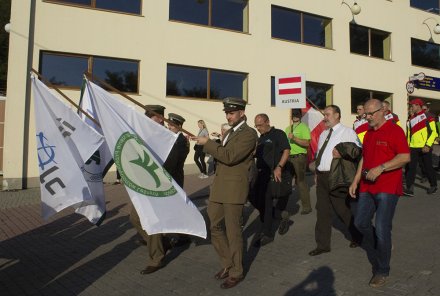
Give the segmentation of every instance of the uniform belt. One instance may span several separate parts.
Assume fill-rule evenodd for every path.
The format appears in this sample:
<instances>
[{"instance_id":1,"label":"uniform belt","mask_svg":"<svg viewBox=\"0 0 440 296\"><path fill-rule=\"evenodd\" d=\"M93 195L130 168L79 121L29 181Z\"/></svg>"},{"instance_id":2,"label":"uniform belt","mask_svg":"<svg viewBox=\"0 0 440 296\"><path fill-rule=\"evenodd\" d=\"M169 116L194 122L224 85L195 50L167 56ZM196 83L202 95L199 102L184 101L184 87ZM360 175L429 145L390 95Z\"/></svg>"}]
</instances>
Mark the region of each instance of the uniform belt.
<instances>
[{"instance_id":1,"label":"uniform belt","mask_svg":"<svg viewBox=\"0 0 440 296\"><path fill-rule=\"evenodd\" d=\"M322 171L316 170L316 173L319 174L328 174L331 172L329 171Z\"/></svg>"},{"instance_id":2,"label":"uniform belt","mask_svg":"<svg viewBox=\"0 0 440 296\"><path fill-rule=\"evenodd\" d=\"M296 158L301 156L305 156L307 154L303 153L300 153L296 154L290 155L290 158Z\"/></svg>"}]
</instances>

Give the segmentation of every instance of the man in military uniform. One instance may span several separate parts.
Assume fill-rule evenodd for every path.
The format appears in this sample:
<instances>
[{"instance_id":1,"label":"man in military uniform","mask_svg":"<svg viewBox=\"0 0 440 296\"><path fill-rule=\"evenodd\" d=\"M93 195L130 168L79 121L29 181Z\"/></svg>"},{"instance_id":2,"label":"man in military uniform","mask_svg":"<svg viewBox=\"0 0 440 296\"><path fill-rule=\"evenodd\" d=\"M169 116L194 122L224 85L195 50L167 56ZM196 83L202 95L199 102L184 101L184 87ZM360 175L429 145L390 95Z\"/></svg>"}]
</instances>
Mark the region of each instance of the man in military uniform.
<instances>
[{"instance_id":1,"label":"man in military uniform","mask_svg":"<svg viewBox=\"0 0 440 296\"><path fill-rule=\"evenodd\" d=\"M140 242L147 245L149 261L147 267L140 272L142 274L150 274L162 268L162 261L166 253L176 242L170 241L170 239L161 234L148 235L144 229L142 228L138 214L133 206L130 216L130 221L144 240ZM183 171L183 166L189 151L188 141L181 133L172 148L163 166L163 167L173 178L179 186L183 187L183 180L184 176ZM164 113L165 107L158 105L145 105L146 109L145 113L150 119L164 126ZM177 125L169 128L171 130L177 133L185 120L179 115L170 113L169 116L171 121Z\"/></svg>"},{"instance_id":2,"label":"man in military uniform","mask_svg":"<svg viewBox=\"0 0 440 296\"><path fill-rule=\"evenodd\" d=\"M206 137L194 137L197 143L204 146L203 151L212 155L217 161L217 167L209 198L208 213L210 221L211 241L221 260L222 269L214 277L219 280L227 279L221 284L221 288L226 289L234 287L243 280L243 267L242 263L243 253L243 241L241 224L243 207L248 195L249 188L248 181L248 172L253 160L253 152L256 146L257 138L256 131L247 125L244 119L246 102L242 99L232 98L224 98L223 103L227 121L231 128L225 135L221 143L217 142Z\"/></svg>"}]
</instances>

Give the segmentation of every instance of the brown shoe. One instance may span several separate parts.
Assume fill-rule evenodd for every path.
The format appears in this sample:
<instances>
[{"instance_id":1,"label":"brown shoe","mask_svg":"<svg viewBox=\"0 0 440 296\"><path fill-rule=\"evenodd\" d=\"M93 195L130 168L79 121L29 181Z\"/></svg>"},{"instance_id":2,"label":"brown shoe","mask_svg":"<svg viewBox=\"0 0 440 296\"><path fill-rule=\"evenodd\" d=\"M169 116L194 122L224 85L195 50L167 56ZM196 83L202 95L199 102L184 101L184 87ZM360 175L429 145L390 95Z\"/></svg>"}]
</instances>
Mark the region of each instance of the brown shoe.
<instances>
[{"instance_id":1,"label":"brown shoe","mask_svg":"<svg viewBox=\"0 0 440 296\"><path fill-rule=\"evenodd\" d=\"M228 289L234 287L244 279L244 277L242 276L238 277L228 277L226 281L221 284L220 287L223 289Z\"/></svg>"},{"instance_id":2,"label":"brown shoe","mask_svg":"<svg viewBox=\"0 0 440 296\"><path fill-rule=\"evenodd\" d=\"M157 266L148 266L143 270L140 271L141 274L144 275L153 273L157 271L163 267L164 266L161 265Z\"/></svg>"},{"instance_id":3,"label":"brown shoe","mask_svg":"<svg viewBox=\"0 0 440 296\"><path fill-rule=\"evenodd\" d=\"M315 249L309 252L308 254L311 256L315 256L325 253L330 252L330 250L318 249L319 248Z\"/></svg>"},{"instance_id":4,"label":"brown shoe","mask_svg":"<svg viewBox=\"0 0 440 296\"><path fill-rule=\"evenodd\" d=\"M388 276L382 275L374 275L370 281L369 284L370 287L377 288L384 286L386 283Z\"/></svg>"},{"instance_id":5,"label":"brown shoe","mask_svg":"<svg viewBox=\"0 0 440 296\"><path fill-rule=\"evenodd\" d=\"M224 268L219 271L219 272L214 275L215 279L220 280L227 278L229 275L229 271L230 267L226 268Z\"/></svg>"}]
</instances>

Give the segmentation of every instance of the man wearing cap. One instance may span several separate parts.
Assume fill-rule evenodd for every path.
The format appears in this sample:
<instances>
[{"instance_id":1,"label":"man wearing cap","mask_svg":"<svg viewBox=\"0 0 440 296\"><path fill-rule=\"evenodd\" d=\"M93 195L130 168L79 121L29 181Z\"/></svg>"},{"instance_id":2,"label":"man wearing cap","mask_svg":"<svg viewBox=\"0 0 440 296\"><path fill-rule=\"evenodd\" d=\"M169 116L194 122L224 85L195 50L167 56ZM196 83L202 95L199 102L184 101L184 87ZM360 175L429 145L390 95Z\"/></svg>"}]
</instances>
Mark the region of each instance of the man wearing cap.
<instances>
[{"instance_id":1,"label":"man wearing cap","mask_svg":"<svg viewBox=\"0 0 440 296\"><path fill-rule=\"evenodd\" d=\"M184 164L190 149L189 148L189 143L187 139L180 130L186 120L181 116L174 113L168 113L169 120L174 124L169 124L168 127L171 131L178 134L178 137L169 154L163 166L168 173L170 174L179 186L183 188L184 182Z\"/></svg>"},{"instance_id":2,"label":"man wearing cap","mask_svg":"<svg viewBox=\"0 0 440 296\"><path fill-rule=\"evenodd\" d=\"M437 180L435 172L432 165L432 146L437 135L435 123L435 119L426 115L422 108L424 103L421 99L417 98L409 102L414 113L409 119L409 143L411 160L408 166L408 170L406 173L406 188L403 193L408 196L414 196L413 185L415 180L418 160L421 159L421 160L431 187L427 189L427 194L434 194L437 190Z\"/></svg>"},{"instance_id":3,"label":"man wearing cap","mask_svg":"<svg viewBox=\"0 0 440 296\"><path fill-rule=\"evenodd\" d=\"M226 289L236 286L243 278L243 241L241 224L243 207L248 195L249 188L248 181L248 175L253 159L253 152L256 148L257 136L256 131L247 125L244 119L246 102L237 98L225 98L223 101L224 109L228 123L231 127L224 136L220 144L206 137L196 137L197 144L204 145L203 151L210 154L218 161L214 180L211 189L208 207L208 214L210 221L211 241L220 258L222 269L214 277L219 280L227 279L221 284L221 288Z\"/></svg>"},{"instance_id":4,"label":"man wearing cap","mask_svg":"<svg viewBox=\"0 0 440 296\"><path fill-rule=\"evenodd\" d=\"M143 240L141 243L147 245L148 251L148 264L145 269L140 271L141 274L149 274L155 272L161 268L162 268L162 260L166 254L167 250L171 248L171 245L168 239L161 234L148 235L141 225L140 219L136 210L133 205L130 215L130 221L137 231L141 236ZM163 118L165 107L158 105L146 105L145 107L146 109L145 114L151 119L163 126Z\"/></svg>"},{"instance_id":5,"label":"man wearing cap","mask_svg":"<svg viewBox=\"0 0 440 296\"><path fill-rule=\"evenodd\" d=\"M301 109L292 109L292 114L291 125L286 128L285 131L289 140L290 146L290 161L294 167L295 179L295 184L298 189L299 196L301 200L302 208L301 215L311 214L312 210L310 199L309 189L306 183L305 177L305 173L307 165L307 148L309 148L311 136L309 127L301 121L302 114ZM280 230L282 228L280 223Z\"/></svg>"}]
</instances>

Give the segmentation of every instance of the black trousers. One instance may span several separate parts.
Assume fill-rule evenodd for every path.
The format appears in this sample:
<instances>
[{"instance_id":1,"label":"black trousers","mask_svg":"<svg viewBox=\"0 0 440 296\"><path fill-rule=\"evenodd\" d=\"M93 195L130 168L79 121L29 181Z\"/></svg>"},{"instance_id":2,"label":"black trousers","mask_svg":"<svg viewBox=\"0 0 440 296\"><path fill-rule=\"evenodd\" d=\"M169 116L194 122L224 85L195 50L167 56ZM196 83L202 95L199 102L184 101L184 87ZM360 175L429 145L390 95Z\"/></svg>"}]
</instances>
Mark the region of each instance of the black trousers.
<instances>
[{"instance_id":1,"label":"black trousers","mask_svg":"<svg viewBox=\"0 0 440 296\"><path fill-rule=\"evenodd\" d=\"M437 177L432 164L432 148L429 152L425 153L422 152L422 148L410 148L410 155L411 159L408 165L406 174L405 172L406 180L406 187L411 190L414 183L416 177L417 167L419 160L421 161L427 177L429 181L431 187L437 187Z\"/></svg>"},{"instance_id":2,"label":"black trousers","mask_svg":"<svg viewBox=\"0 0 440 296\"><path fill-rule=\"evenodd\" d=\"M315 227L315 238L318 249L327 250L331 250L331 238L333 210L347 227L354 242L361 242L362 236L360 232L355 227L353 221L353 216L350 207L350 201L348 195L348 190L343 190L334 192L330 192L329 187L329 182L330 172L317 172L317 201L316 205L317 215L317 221Z\"/></svg>"}]
</instances>

